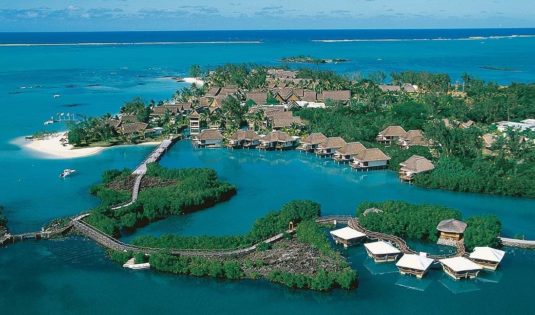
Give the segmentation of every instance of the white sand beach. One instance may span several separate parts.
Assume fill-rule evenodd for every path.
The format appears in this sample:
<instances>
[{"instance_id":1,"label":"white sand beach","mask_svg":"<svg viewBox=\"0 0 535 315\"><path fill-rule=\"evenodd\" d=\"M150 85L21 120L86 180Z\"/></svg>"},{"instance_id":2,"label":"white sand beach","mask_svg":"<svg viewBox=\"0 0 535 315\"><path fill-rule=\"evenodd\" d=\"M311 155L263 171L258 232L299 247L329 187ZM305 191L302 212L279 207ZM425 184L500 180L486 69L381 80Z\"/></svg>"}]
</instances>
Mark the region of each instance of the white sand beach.
<instances>
[{"instance_id":1,"label":"white sand beach","mask_svg":"<svg viewBox=\"0 0 535 315\"><path fill-rule=\"evenodd\" d=\"M63 145L62 138L66 138L66 134L64 131L60 133L56 133L45 137L41 139L28 140L23 137L16 138L11 143L36 153L41 157L51 159L68 159L86 157L100 153L106 147L74 148L70 144Z\"/></svg>"},{"instance_id":2,"label":"white sand beach","mask_svg":"<svg viewBox=\"0 0 535 315\"><path fill-rule=\"evenodd\" d=\"M61 140L66 138L66 131L52 134L41 139L37 139L29 140L24 137L19 137L10 142L26 150L36 153L39 157L47 159L69 159L86 157L98 154L104 150L114 147L99 147L79 148L75 148L71 145L67 144L65 146ZM158 141L151 141L149 142L144 142L136 145L141 145L156 146L161 143Z\"/></svg>"},{"instance_id":3,"label":"white sand beach","mask_svg":"<svg viewBox=\"0 0 535 315\"><path fill-rule=\"evenodd\" d=\"M204 81L200 79L191 77L185 77L187 78L183 78L184 82L197 85L198 86L202 86L204 85Z\"/></svg>"}]
</instances>

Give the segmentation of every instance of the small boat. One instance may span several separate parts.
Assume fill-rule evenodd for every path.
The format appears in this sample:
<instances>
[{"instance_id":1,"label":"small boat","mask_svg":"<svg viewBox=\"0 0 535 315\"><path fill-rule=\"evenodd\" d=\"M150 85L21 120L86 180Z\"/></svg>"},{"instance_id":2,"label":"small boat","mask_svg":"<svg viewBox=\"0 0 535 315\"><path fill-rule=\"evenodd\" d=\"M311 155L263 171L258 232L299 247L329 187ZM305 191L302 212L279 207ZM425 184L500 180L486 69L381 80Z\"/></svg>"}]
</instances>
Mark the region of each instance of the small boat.
<instances>
[{"instance_id":1,"label":"small boat","mask_svg":"<svg viewBox=\"0 0 535 315\"><path fill-rule=\"evenodd\" d=\"M62 96L60 94L56 94L52 96L54 97L52 98L58 98Z\"/></svg>"},{"instance_id":2,"label":"small boat","mask_svg":"<svg viewBox=\"0 0 535 315\"><path fill-rule=\"evenodd\" d=\"M60 174L60 178L62 178L62 179L67 177L76 172L76 170L72 169L64 169L62 173Z\"/></svg>"},{"instance_id":3,"label":"small boat","mask_svg":"<svg viewBox=\"0 0 535 315\"><path fill-rule=\"evenodd\" d=\"M55 123L54 122L54 120L50 119L51 120L46 120L44 123L44 125L47 125Z\"/></svg>"}]
</instances>

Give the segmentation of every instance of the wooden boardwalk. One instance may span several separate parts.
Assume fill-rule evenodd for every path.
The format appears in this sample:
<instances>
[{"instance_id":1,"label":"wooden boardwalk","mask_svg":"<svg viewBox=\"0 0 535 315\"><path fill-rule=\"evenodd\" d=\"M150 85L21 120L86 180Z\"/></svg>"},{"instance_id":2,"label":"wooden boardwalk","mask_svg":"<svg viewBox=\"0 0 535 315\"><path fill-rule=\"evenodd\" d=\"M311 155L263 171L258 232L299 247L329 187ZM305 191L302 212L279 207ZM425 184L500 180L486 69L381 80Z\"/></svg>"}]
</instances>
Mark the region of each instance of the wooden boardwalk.
<instances>
[{"instance_id":1,"label":"wooden boardwalk","mask_svg":"<svg viewBox=\"0 0 535 315\"><path fill-rule=\"evenodd\" d=\"M505 246L523 248L531 249L535 249L535 240L528 240L514 239L510 238L500 237L501 243Z\"/></svg>"},{"instance_id":2,"label":"wooden boardwalk","mask_svg":"<svg viewBox=\"0 0 535 315\"><path fill-rule=\"evenodd\" d=\"M167 252L173 255L180 256L210 257L212 258L235 257L243 256L255 251L258 246L263 243L273 243L283 238L285 234L281 233L249 247L236 249L213 250L181 249L169 249L159 248L141 247L124 243L117 239L112 237L79 219L80 220L73 220L73 226L76 231L106 248L116 251L130 251L134 253L152 254L160 252ZM292 233L296 231L294 229L286 231L286 233Z\"/></svg>"},{"instance_id":3,"label":"wooden boardwalk","mask_svg":"<svg viewBox=\"0 0 535 315\"><path fill-rule=\"evenodd\" d=\"M132 175L136 175L136 179L132 188L132 197L129 202L110 208L113 210L115 210L130 206L136 202L138 197L141 184L143 178L147 171L147 164L156 162L160 160L177 138L171 138L162 141L148 156L133 172Z\"/></svg>"}]
</instances>

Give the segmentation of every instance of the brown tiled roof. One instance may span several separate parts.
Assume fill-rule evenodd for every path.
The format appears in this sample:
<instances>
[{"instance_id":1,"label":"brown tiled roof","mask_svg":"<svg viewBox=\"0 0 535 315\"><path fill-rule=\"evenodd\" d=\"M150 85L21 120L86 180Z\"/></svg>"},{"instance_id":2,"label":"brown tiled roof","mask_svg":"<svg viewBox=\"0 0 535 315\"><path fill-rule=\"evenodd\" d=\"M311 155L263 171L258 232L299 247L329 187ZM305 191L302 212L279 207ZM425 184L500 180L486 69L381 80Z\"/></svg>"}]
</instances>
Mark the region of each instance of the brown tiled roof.
<instances>
[{"instance_id":1,"label":"brown tiled roof","mask_svg":"<svg viewBox=\"0 0 535 315\"><path fill-rule=\"evenodd\" d=\"M272 120L272 127L275 128L286 128L290 127L294 124L301 125L303 125L303 122L300 117L295 117L291 116L293 117L273 117Z\"/></svg>"},{"instance_id":2,"label":"brown tiled roof","mask_svg":"<svg viewBox=\"0 0 535 315\"><path fill-rule=\"evenodd\" d=\"M362 151L366 149L364 145L363 145L359 142L350 142L352 143L348 143L344 146L337 150L337 152L343 155L355 155Z\"/></svg>"},{"instance_id":3,"label":"brown tiled roof","mask_svg":"<svg viewBox=\"0 0 535 315\"><path fill-rule=\"evenodd\" d=\"M269 118L273 119L278 118L278 119L285 118L291 118L293 117L293 113L290 111L284 111L284 109L276 108L278 109L273 108L275 109L271 109L265 110L264 115Z\"/></svg>"},{"instance_id":4,"label":"brown tiled roof","mask_svg":"<svg viewBox=\"0 0 535 315\"><path fill-rule=\"evenodd\" d=\"M279 131L273 131L261 138L262 141L273 142L284 142L291 141L294 139L285 132Z\"/></svg>"},{"instance_id":5,"label":"brown tiled roof","mask_svg":"<svg viewBox=\"0 0 535 315\"><path fill-rule=\"evenodd\" d=\"M302 96L301 100L309 102L316 102L318 99L317 94L315 91L311 91L307 90L305 92L304 90L303 98Z\"/></svg>"},{"instance_id":6,"label":"brown tiled roof","mask_svg":"<svg viewBox=\"0 0 535 315\"><path fill-rule=\"evenodd\" d=\"M147 128L148 124L141 122L136 122L132 123L122 123L121 126L121 132L124 134L130 134L143 131Z\"/></svg>"},{"instance_id":7,"label":"brown tiled roof","mask_svg":"<svg viewBox=\"0 0 535 315\"><path fill-rule=\"evenodd\" d=\"M164 104L164 105L154 107L152 110L152 114L154 115L161 116L166 115L164 114L168 112L171 114L176 114L178 111L180 106L168 104Z\"/></svg>"},{"instance_id":8,"label":"brown tiled roof","mask_svg":"<svg viewBox=\"0 0 535 315\"><path fill-rule=\"evenodd\" d=\"M267 92L250 92L246 94L246 100L251 100L255 102L255 104L260 105L262 105L266 103L267 99Z\"/></svg>"},{"instance_id":9,"label":"brown tiled roof","mask_svg":"<svg viewBox=\"0 0 535 315\"><path fill-rule=\"evenodd\" d=\"M390 160L390 157L383 153L380 149L374 148L370 149L366 149L359 152L355 157L357 160L365 162L376 161Z\"/></svg>"},{"instance_id":10,"label":"brown tiled roof","mask_svg":"<svg viewBox=\"0 0 535 315\"><path fill-rule=\"evenodd\" d=\"M421 130L409 130L405 135L401 137L404 140L408 141L410 145L414 145L427 146L429 143L425 138Z\"/></svg>"},{"instance_id":11,"label":"brown tiled roof","mask_svg":"<svg viewBox=\"0 0 535 315\"><path fill-rule=\"evenodd\" d=\"M442 232L453 233L464 233L465 229L466 229L467 225L466 223L458 220L452 219L442 220L438 225L436 229Z\"/></svg>"},{"instance_id":12,"label":"brown tiled roof","mask_svg":"<svg viewBox=\"0 0 535 315\"><path fill-rule=\"evenodd\" d=\"M322 143L326 141L327 139L327 137L321 133L312 133L303 140L300 142L313 145L317 145Z\"/></svg>"},{"instance_id":13,"label":"brown tiled roof","mask_svg":"<svg viewBox=\"0 0 535 315\"><path fill-rule=\"evenodd\" d=\"M405 136L407 132L400 126L394 125L396 126L389 126L379 133L380 135L384 136L397 137L401 137Z\"/></svg>"},{"instance_id":14,"label":"brown tiled roof","mask_svg":"<svg viewBox=\"0 0 535 315\"><path fill-rule=\"evenodd\" d=\"M206 97L201 97L199 100L199 105L202 107L207 107L212 103L213 99L212 97L208 97L204 96Z\"/></svg>"},{"instance_id":15,"label":"brown tiled roof","mask_svg":"<svg viewBox=\"0 0 535 315\"><path fill-rule=\"evenodd\" d=\"M346 141L343 138L339 137L330 137L320 144L319 143L319 147L326 149L335 148L333 149L338 149L346 145Z\"/></svg>"},{"instance_id":16,"label":"brown tiled roof","mask_svg":"<svg viewBox=\"0 0 535 315\"><path fill-rule=\"evenodd\" d=\"M407 170L413 173L417 174L423 172L429 171L434 169L434 167L433 163L424 157L416 155L413 155L408 159L400 164L401 167L402 165L402 169Z\"/></svg>"},{"instance_id":17,"label":"brown tiled roof","mask_svg":"<svg viewBox=\"0 0 535 315\"><path fill-rule=\"evenodd\" d=\"M201 140L205 141L210 140L221 140L224 138L223 137L220 131L216 129L204 129L206 130L202 130L200 134L198 135L198 139Z\"/></svg>"},{"instance_id":18,"label":"brown tiled roof","mask_svg":"<svg viewBox=\"0 0 535 315\"><path fill-rule=\"evenodd\" d=\"M211 96L213 97L217 96L220 92L221 91L221 87L213 87L211 88L207 91L205 95L207 96Z\"/></svg>"},{"instance_id":19,"label":"brown tiled roof","mask_svg":"<svg viewBox=\"0 0 535 315\"><path fill-rule=\"evenodd\" d=\"M224 97L235 94L238 92L238 88L234 86L226 86L222 88L221 89L218 95L216 96L224 96Z\"/></svg>"},{"instance_id":20,"label":"brown tiled roof","mask_svg":"<svg viewBox=\"0 0 535 315\"><path fill-rule=\"evenodd\" d=\"M180 103L175 105L179 106L180 110L183 111L188 111L192 110L192 103L188 102L186 103Z\"/></svg>"},{"instance_id":21,"label":"brown tiled roof","mask_svg":"<svg viewBox=\"0 0 535 315\"><path fill-rule=\"evenodd\" d=\"M324 100L331 99L329 100L338 101L348 101L351 97L351 92L348 90L339 90L337 91L323 91L322 95Z\"/></svg>"},{"instance_id":22,"label":"brown tiled roof","mask_svg":"<svg viewBox=\"0 0 535 315\"><path fill-rule=\"evenodd\" d=\"M258 134L254 131L250 130L238 130L230 136L230 139L235 140L257 140L260 138Z\"/></svg>"}]
</instances>

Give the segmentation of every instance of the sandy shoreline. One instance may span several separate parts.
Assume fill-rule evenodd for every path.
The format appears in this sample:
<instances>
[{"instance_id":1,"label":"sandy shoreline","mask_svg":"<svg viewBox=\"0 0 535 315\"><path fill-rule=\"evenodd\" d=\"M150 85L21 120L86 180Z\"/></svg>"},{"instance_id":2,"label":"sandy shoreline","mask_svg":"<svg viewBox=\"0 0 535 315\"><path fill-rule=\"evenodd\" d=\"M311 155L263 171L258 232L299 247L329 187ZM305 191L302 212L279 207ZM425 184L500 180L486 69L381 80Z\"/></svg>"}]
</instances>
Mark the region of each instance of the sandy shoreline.
<instances>
[{"instance_id":1,"label":"sandy shoreline","mask_svg":"<svg viewBox=\"0 0 535 315\"><path fill-rule=\"evenodd\" d=\"M202 86L204 85L204 81L200 79L191 77L186 77L182 79L185 80L183 81L190 84L194 84L198 86Z\"/></svg>"},{"instance_id":2,"label":"sandy shoreline","mask_svg":"<svg viewBox=\"0 0 535 315\"><path fill-rule=\"evenodd\" d=\"M117 146L103 147L73 148L73 146L68 144L64 146L60 139L67 137L65 132L61 132L52 134L41 139L37 139L29 140L24 137L19 137L10 142L25 150L33 152L39 157L45 159L69 159L86 157L98 154L104 150ZM156 145L160 142L146 142L139 145Z\"/></svg>"}]
</instances>

